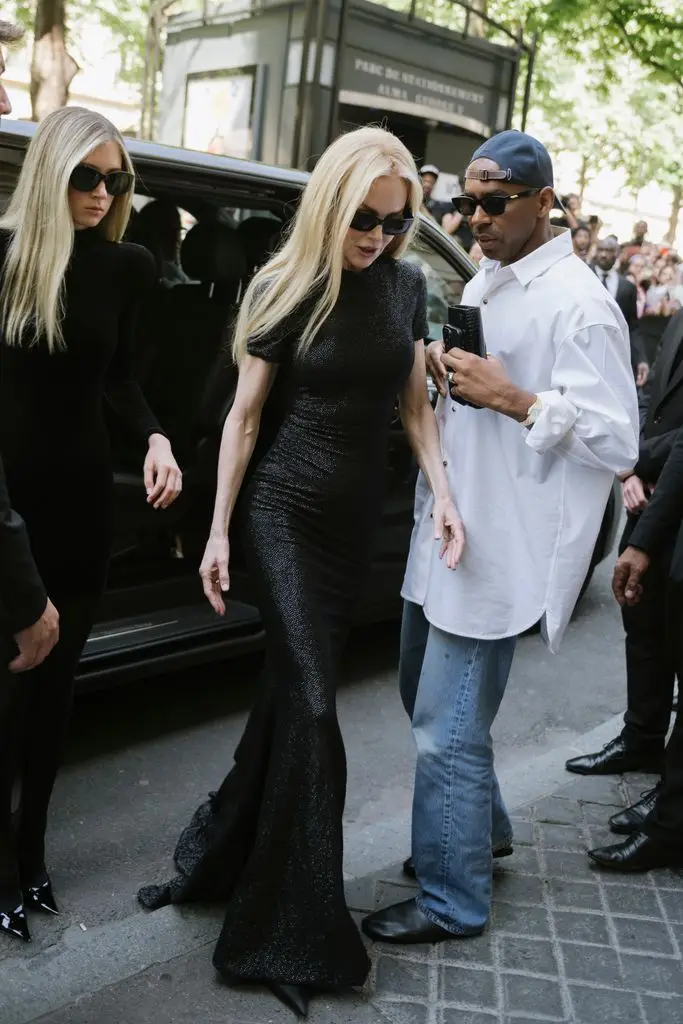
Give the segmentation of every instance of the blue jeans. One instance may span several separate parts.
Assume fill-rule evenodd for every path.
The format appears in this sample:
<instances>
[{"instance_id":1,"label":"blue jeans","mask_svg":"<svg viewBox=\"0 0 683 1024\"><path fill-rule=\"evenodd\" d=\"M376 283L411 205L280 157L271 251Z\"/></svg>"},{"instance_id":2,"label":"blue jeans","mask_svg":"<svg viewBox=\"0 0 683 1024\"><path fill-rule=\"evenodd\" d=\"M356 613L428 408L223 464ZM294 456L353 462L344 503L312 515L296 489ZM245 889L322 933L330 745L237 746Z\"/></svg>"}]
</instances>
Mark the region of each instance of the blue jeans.
<instances>
[{"instance_id":1,"label":"blue jeans","mask_svg":"<svg viewBox=\"0 0 683 1024\"><path fill-rule=\"evenodd\" d=\"M412 855L421 891L417 905L430 920L457 935L476 934L484 927L490 915L492 882L492 850L511 844L512 828L495 774L490 730L505 691L517 639L477 640L447 633L429 624L420 606L406 601L403 615L399 677L401 696L411 722L418 753L413 808Z\"/></svg>"}]
</instances>

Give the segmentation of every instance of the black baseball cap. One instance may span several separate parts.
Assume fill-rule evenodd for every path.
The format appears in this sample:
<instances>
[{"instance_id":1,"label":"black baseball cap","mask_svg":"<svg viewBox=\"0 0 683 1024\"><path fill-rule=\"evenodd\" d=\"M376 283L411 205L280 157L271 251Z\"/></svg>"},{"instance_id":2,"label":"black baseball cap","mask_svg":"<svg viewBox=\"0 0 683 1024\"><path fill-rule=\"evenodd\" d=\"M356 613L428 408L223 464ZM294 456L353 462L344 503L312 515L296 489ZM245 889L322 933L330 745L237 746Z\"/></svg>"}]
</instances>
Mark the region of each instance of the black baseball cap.
<instances>
[{"instance_id":1,"label":"black baseball cap","mask_svg":"<svg viewBox=\"0 0 683 1024\"><path fill-rule=\"evenodd\" d=\"M484 170L473 172L467 171L466 177L482 180L501 180L534 188L554 187L554 176L551 158L545 146L532 136L517 130L507 130L491 137L478 148L472 157L470 163L482 158L486 158L496 163L501 171Z\"/></svg>"}]
</instances>

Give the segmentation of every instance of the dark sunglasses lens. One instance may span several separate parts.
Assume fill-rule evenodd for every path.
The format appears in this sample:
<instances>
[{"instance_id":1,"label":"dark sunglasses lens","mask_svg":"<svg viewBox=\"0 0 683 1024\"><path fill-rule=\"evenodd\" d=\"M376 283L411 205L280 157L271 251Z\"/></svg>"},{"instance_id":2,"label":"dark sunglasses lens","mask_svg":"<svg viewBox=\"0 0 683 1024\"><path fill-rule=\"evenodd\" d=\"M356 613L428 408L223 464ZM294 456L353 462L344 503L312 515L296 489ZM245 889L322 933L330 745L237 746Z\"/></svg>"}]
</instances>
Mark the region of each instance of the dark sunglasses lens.
<instances>
[{"instance_id":1,"label":"dark sunglasses lens","mask_svg":"<svg viewBox=\"0 0 683 1024\"><path fill-rule=\"evenodd\" d=\"M452 202L455 210L463 216L468 217L473 216L476 210L476 204L474 200L466 196L457 196L452 199Z\"/></svg>"},{"instance_id":2,"label":"dark sunglasses lens","mask_svg":"<svg viewBox=\"0 0 683 1024\"><path fill-rule=\"evenodd\" d=\"M355 214L351 222L351 227L355 230L363 232L368 232L374 230L380 222L379 218L374 214L368 211L360 210Z\"/></svg>"},{"instance_id":3,"label":"dark sunglasses lens","mask_svg":"<svg viewBox=\"0 0 683 1024\"><path fill-rule=\"evenodd\" d=\"M388 236L398 236L406 233L412 224L412 218L396 217L385 220L382 229L384 234Z\"/></svg>"},{"instance_id":4,"label":"dark sunglasses lens","mask_svg":"<svg viewBox=\"0 0 683 1024\"><path fill-rule=\"evenodd\" d=\"M110 195L116 197L126 194L131 188L133 184L133 175L126 171L112 171L105 178L105 187Z\"/></svg>"},{"instance_id":5,"label":"dark sunglasses lens","mask_svg":"<svg viewBox=\"0 0 683 1024\"><path fill-rule=\"evenodd\" d=\"M507 201L506 197L493 195L483 197L481 201L481 205L486 214L493 216L500 216L504 214L507 206Z\"/></svg>"},{"instance_id":6,"label":"dark sunglasses lens","mask_svg":"<svg viewBox=\"0 0 683 1024\"><path fill-rule=\"evenodd\" d=\"M100 173L93 168L83 165L78 165L71 174L70 183L72 187L79 191L86 192L94 190L102 179Z\"/></svg>"}]
</instances>

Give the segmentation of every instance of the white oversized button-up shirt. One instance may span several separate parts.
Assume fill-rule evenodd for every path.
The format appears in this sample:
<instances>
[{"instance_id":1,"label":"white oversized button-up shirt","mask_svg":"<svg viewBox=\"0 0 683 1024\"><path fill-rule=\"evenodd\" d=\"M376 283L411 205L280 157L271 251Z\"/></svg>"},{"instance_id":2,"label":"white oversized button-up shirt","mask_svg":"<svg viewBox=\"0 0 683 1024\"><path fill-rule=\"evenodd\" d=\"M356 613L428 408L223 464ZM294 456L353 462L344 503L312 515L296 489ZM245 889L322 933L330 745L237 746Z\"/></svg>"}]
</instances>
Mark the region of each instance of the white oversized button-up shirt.
<instances>
[{"instance_id":1,"label":"white oversized button-up shirt","mask_svg":"<svg viewBox=\"0 0 683 1024\"><path fill-rule=\"evenodd\" d=\"M632 467L638 456L638 406L631 365L628 330L619 308L593 272L573 254L570 233L565 232L509 267L484 258L480 271L465 289L462 303L481 307L487 351L501 361L511 381L541 398L542 410L531 430L499 412L462 406L440 397L437 407L443 457L451 490L465 525L468 546L456 572L439 559L439 544L433 537L433 497L422 474L418 479L414 526L402 597L423 606L428 621L446 632L482 640L516 636L539 621L551 652L557 650L587 571L615 474Z\"/></svg>"}]
</instances>

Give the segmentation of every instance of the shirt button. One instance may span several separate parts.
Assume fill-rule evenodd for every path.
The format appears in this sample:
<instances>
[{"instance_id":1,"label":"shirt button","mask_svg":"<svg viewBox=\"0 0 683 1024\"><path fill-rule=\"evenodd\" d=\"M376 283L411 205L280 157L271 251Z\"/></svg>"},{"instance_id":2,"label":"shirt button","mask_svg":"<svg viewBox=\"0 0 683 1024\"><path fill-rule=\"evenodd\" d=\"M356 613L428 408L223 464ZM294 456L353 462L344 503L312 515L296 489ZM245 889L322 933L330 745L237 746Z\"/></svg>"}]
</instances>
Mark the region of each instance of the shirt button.
<instances>
[{"instance_id":1,"label":"shirt button","mask_svg":"<svg viewBox=\"0 0 683 1024\"><path fill-rule=\"evenodd\" d=\"M443 460L443 466L447 468L448 462L447 460Z\"/></svg>"},{"instance_id":2,"label":"shirt button","mask_svg":"<svg viewBox=\"0 0 683 1024\"><path fill-rule=\"evenodd\" d=\"M488 299L486 298L483 299L483 303L484 305L488 304Z\"/></svg>"},{"instance_id":3,"label":"shirt button","mask_svg":"<svg viewBox=\"0 0 683 1024\"><path fill-rule=\"evenodd\" d=\"M660 416L656 416L655 418L654 416L654 424L658 425L661 421L661 417Z\"/></svg>"}]
</instances>

